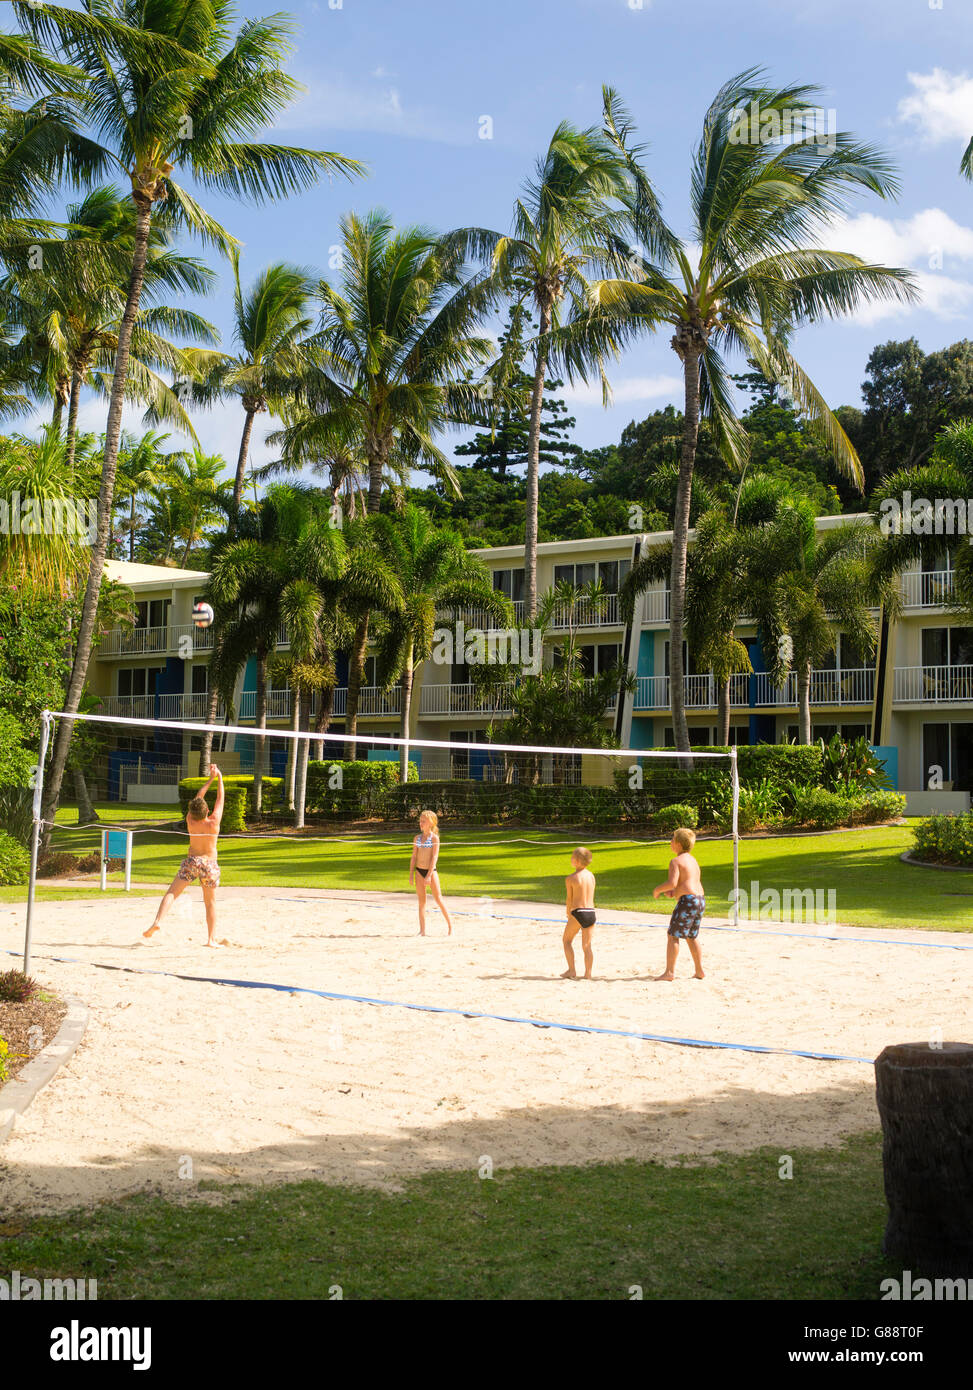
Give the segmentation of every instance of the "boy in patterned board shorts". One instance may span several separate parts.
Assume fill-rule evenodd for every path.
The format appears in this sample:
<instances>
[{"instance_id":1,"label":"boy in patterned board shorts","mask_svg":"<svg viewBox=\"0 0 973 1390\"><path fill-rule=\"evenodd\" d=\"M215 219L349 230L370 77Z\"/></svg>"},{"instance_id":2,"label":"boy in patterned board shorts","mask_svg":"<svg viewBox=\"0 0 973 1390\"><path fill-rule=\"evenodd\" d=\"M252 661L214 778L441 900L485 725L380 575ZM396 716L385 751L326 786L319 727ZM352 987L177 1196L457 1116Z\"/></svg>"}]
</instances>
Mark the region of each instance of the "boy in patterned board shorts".
<instances>
[{"instance_id":1,"label":"boy in patterned board shorts","mask_svg":"<svg viewBox=\"0 0 973 1390\"><path fill-rule=\"evenodd\" d=\"M195 879L199 879L205 904L208 934L207 947L227 946L227 940L216 940L216 910L215 895L220 882L220 871L217 859L217 842L225 801L222 774L215 764L211 764L209 779L197 795L190 803L186 819L190 839L189 853L183 860L176 875L161 902L153 924L143 935L144 939L150 939L159 931L163 920L173 903ZM205 796L215 779L218 785L214 809L211 815Z\"/></svg>"},{"instance_id":2,"label":"boy in patterned board shorts","mask_svg":"<svg viewBox=\"0 0 973 1390\"><path fill-rule=\"evenodd\" d=\"M671 916L668 932L666 968L655 980L672 982L681 939L686 939L695 967L694 979L704 978L697 938L705 906L700 867L692 852L696 838L693 829L681 828L674 832L670 847L674 855L670 862L668 880L653 890L653 898L663 895L676 898L677 902Z\"/></svg>"}]
</instances>

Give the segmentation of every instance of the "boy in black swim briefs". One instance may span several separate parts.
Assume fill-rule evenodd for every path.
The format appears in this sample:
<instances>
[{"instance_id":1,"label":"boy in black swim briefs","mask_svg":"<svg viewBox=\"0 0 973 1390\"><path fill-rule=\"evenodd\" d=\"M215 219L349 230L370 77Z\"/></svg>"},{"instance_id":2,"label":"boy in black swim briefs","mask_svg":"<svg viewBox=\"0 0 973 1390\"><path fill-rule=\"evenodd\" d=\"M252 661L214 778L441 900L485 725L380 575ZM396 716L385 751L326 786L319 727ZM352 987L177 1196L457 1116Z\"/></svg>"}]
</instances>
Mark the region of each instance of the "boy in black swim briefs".
<instances>
[{"instance_id":1,"label":"boy in black swim briefs","mask_svg":"<svg viewBox=\"0 0 973 1390\"><path fill-rule=\"evenodd\" d=\"M587 848L579 847L572 854L571 861L574 872L565 878L567 922L562 940L568 968L560 978L577 979L573 942L578 932L581 932L585 969L584 979L590 980L592 976L593 955L591 941L596 916L593 906L596 880L588 867L592 859L592 854Z\"/></svg>"},{"instance_id":2,"label":"boy in black swim briefs","mask_svg":"<svg viewBox=\"0 0 973 1390\"><path fill-rule=\"evenodd\" d=\"M699 946L697 939L705 906L700 867L692 852L696 838L693 829L681 828L674 832L670 847L674 856L669 863L669 875L665 883L657 886L653 891L653 898L663 895L677 899L670 921L668 932L666 968L655 980L672 982L681 939L686 939L695 967L694 979L704 979Z\"/></svg>"}]
</instances>

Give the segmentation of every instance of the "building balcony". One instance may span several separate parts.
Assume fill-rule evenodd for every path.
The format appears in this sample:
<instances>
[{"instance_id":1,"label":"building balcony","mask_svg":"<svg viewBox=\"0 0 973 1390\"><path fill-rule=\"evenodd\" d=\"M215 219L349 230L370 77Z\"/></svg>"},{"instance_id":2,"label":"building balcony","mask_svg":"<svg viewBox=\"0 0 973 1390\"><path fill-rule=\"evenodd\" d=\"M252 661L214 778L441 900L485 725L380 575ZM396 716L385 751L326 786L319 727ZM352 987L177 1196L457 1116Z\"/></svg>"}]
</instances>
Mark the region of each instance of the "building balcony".
<instances>
[{"instance_id":1,"label":"building balcony","mask_svg":"<svg viewBox=\"0 0 973 1390\"><path fill-rule=\"evenodd\" d=\"M933 705L973 703L973 665L957 665L953 666L921 666L896 668L894 674L893 697L895 703Z\"/></svg>"},{"instance_id":2,"label":"building balcony","mask_svg":"<svg viewBox=\"0 0 973 1390\"><path fill-rule=\"evenodd\" d=\"M942 608L948 606L953 597L953 571L912 571L903 573L900 577L900 589L903 607L907 609L921 609Z\"/></svg>"},{"instance_id":3,"label":"building balcony","mask_svg":"<svg viewBox=\"0 0 973 1390\"><path fill-rule=\"evenodd\" d=\"M157 716L160 720L171 721L207 722L209 710L209 694L204 693L166 694L158 696L159 707ZM217 710L214 722L224 722L226 718L226 709L221 703Z\"/></svg>"},{"instance_id":4,"label":"building balcony","mask_svg":"<svg viewBox=\"0 0 973 1390\"><path fill-rule=\"evenodd\" d=\"M812 670L810 689L811 706L845 707L871 705L874 695L874 669L832 670ZM782 686L775 686L767 673L737 674L730 679L730 707L755 711L777 708L796 709L798 698L797 675L791 671ZM638 677L634 706L635 713L671 709L669 676ZM686 708L690 710L717 709L719 694L717 682L711 674L696 674L684 677Z\"/></svg>"},{"instance_id":5,"label":"building balcony","mask_svg":"<svg viewBox=\"0 0 973 1390\"><path fill-rule=\"evenodd\" d=\"M474 714L484 716L510 713L511 686L502 686L493 691L483 692L471 684L423 685L420 694L419 715L467 715ZM612 695L606 705L605 714L613 713L617 706L617 695Z\"/></svg>"},{"instance_id":6,"label":"building balcony","mask_svg":"<svg viewBox=\"0 0 973 1390\"><path fill-rule=\"evenodd\" d=\"M401 712L401 688L397 686L387 691L379 687L362 687L359 692L359 718L382 717L398 717ZM292 692L288 690L275 690L267 693L267 722L289 721L293 715ZM256 691L244 691L240 699L238 717L241 721L256 720ZM347 687L335 688L332 714L334 718L345 718L347 713ZM312 717L317 716L320 696L316 692L311 696L310 711Z\"/></svg>"},{"instance_id":7,"label":"building balcony","mask_svg":"<svg viewBox=\"0 0 973 1390\"><path fill-rule=\"evenodd\" d=\"M199 628L190 623L159 627L113 628L104 633L96 650L96 656L101 659L115 659L125 657L184 655L190 657L199 652L212 650L214 643L214 630L210 628Z\"/></svg>"}]
</instances>

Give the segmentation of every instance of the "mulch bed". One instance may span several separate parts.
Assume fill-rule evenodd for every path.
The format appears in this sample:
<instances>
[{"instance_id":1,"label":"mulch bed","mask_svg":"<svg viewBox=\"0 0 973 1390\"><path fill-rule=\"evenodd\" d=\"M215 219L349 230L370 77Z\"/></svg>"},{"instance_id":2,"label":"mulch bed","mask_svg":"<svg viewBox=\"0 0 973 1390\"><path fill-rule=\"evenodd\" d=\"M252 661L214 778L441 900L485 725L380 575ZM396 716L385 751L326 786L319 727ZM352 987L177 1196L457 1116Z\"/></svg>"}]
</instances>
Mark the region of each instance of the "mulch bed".
<instances>
[{"instance_id":1,"label":"mulch bed","mask_svg":"<svg viewBox=\"0 0 973 1390\"><path fill-rule=\"evenodd\" d=\"M7 1058L8 1080L13 1078L21 1068L53 1040L67 1011L67 1004L43 990L25 1003L0 1002L0 1037L10 1046ZM38 1034L30 1032L35 1028L41 1029L42 1041L38 1042Z\"/></svg>"}]
</instances>

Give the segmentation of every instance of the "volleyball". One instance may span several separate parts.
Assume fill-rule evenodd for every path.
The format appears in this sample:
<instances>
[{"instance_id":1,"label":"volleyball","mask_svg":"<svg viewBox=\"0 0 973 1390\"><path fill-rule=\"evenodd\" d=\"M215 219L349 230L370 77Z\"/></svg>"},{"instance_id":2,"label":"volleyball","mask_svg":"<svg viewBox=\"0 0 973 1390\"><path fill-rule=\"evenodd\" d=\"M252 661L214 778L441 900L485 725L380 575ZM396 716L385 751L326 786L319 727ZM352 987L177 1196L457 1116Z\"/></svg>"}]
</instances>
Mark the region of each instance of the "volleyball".
<instances>
[{"instance_id":1,"label":"volleyball","mask_svg":"<svg viewBox=\"0 0 973 1390\"><path fill-rule=\"evenodd\" d=\"M199 628L207 628L211 626L214 620L214 609L208 604L203 602L199 602L194 604L192 612L192 617L194 625Z\"/></svg>"}]
</instances>

